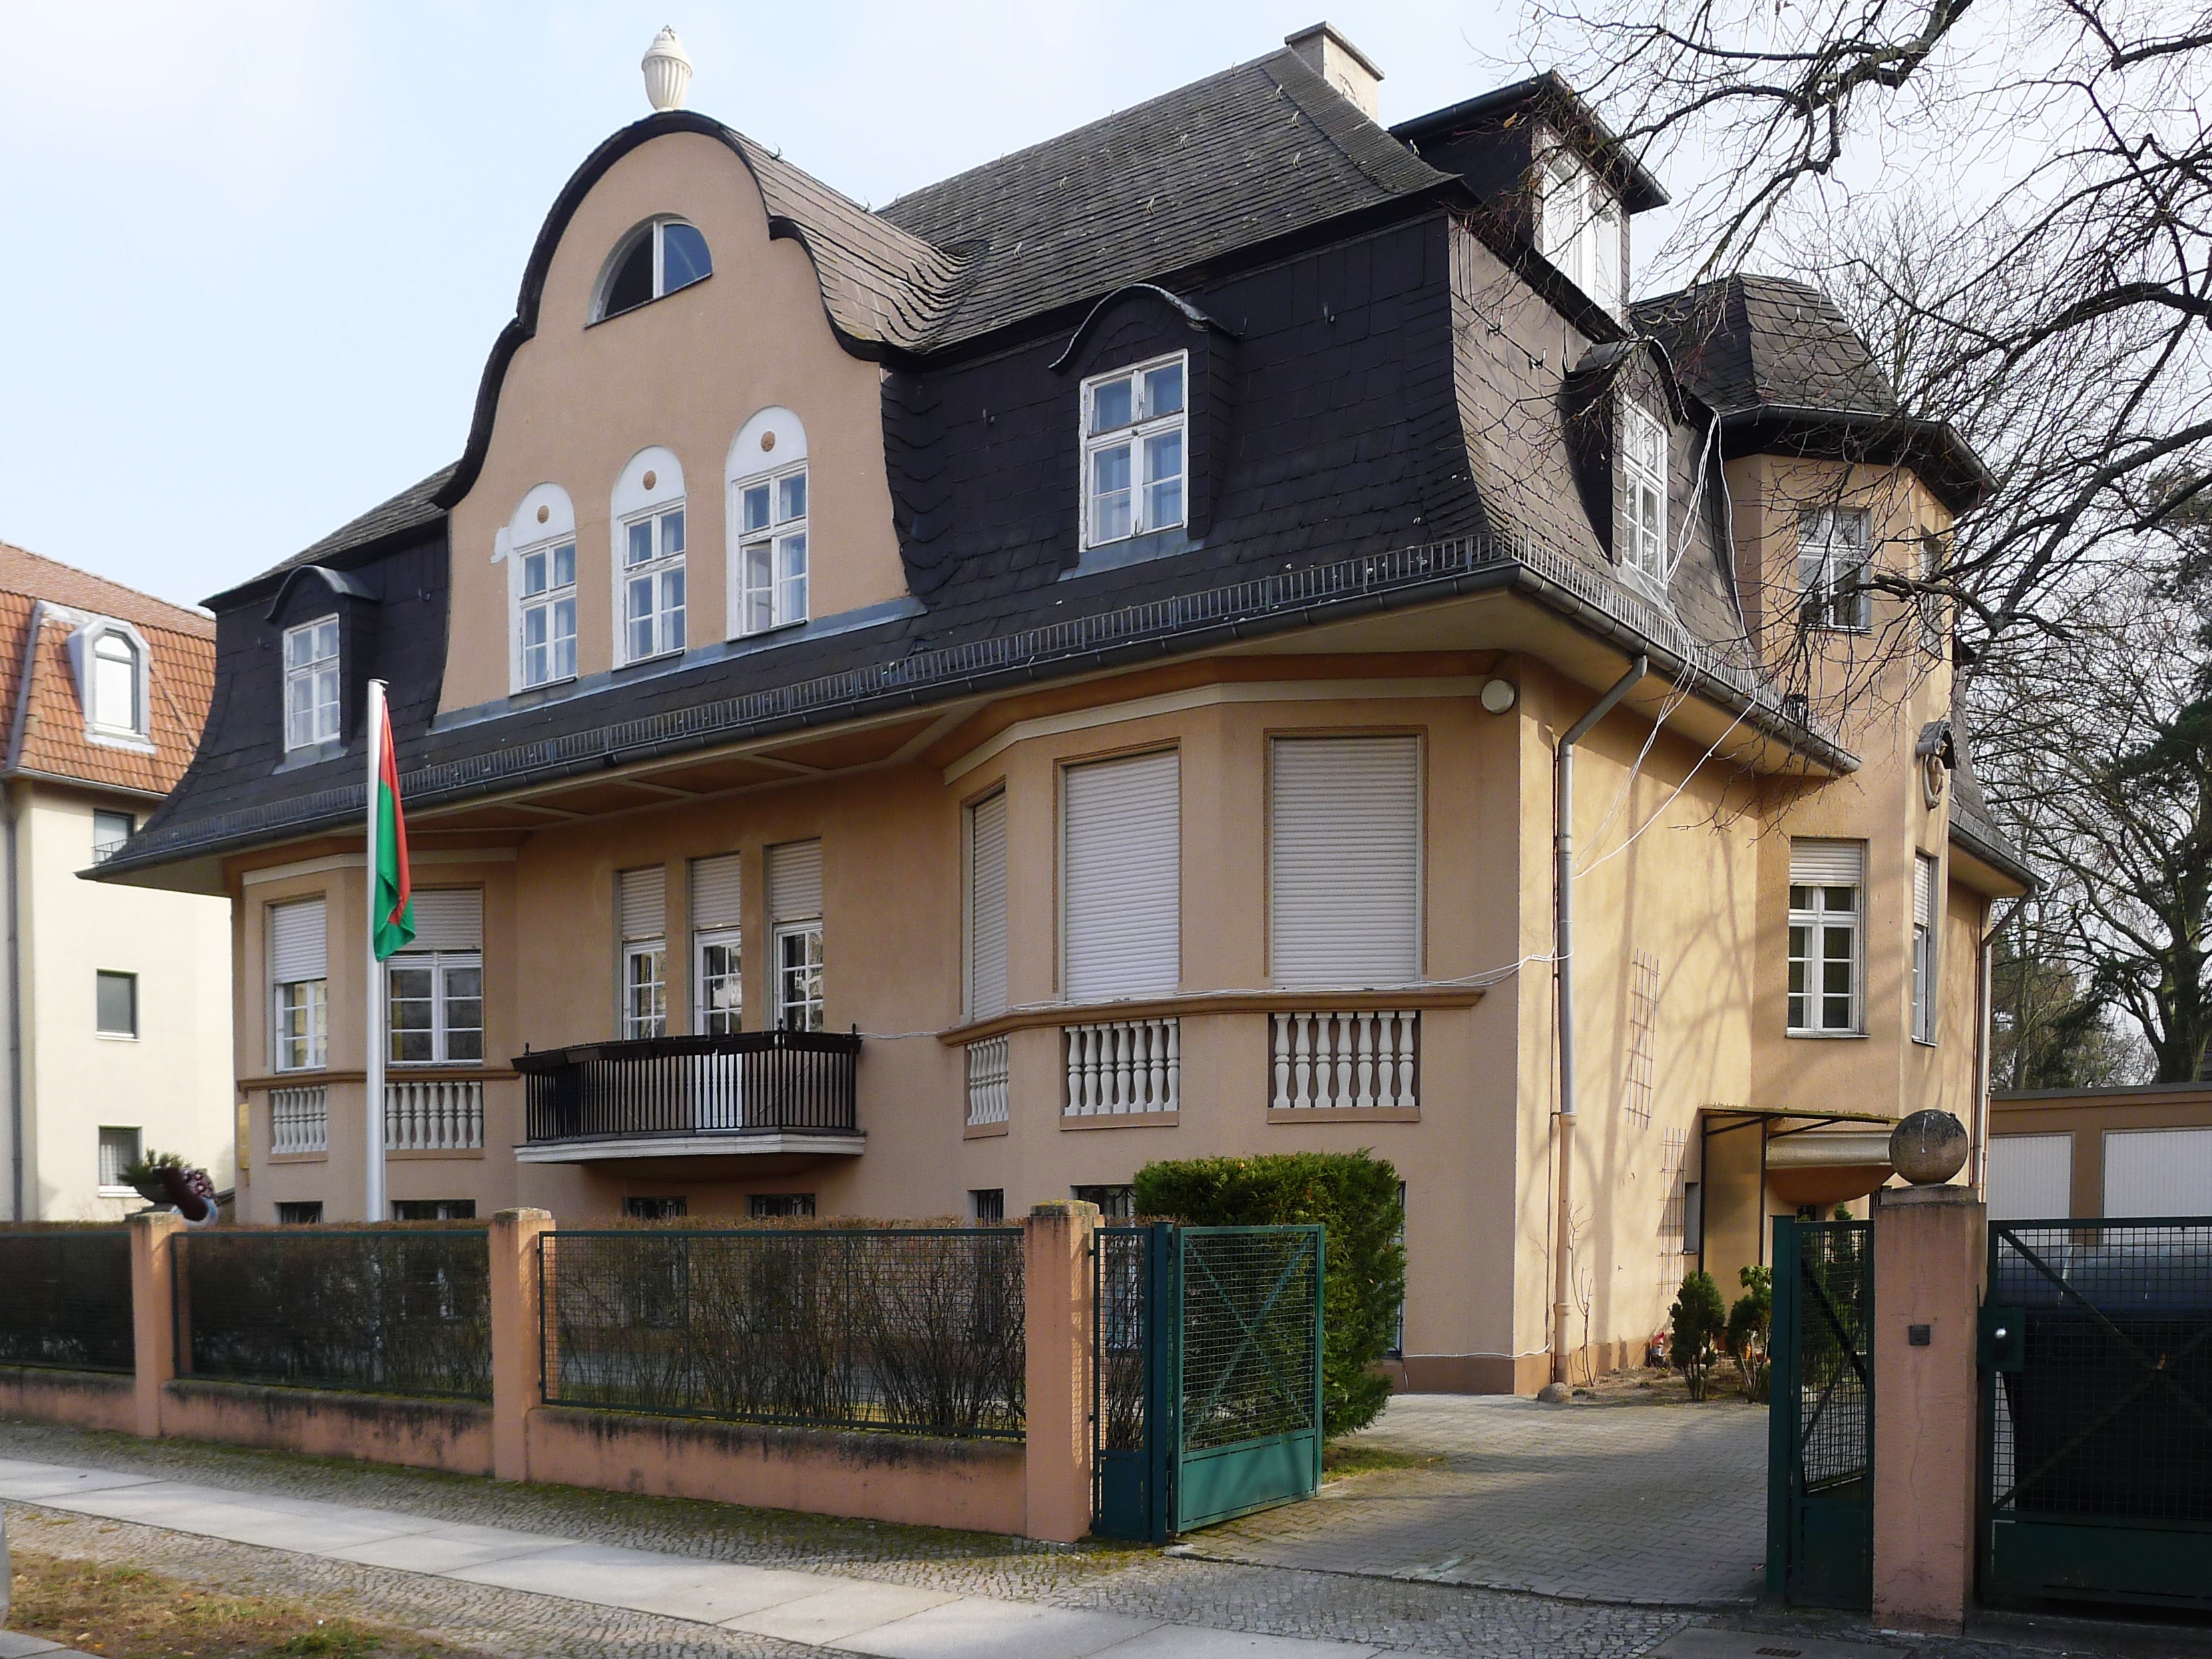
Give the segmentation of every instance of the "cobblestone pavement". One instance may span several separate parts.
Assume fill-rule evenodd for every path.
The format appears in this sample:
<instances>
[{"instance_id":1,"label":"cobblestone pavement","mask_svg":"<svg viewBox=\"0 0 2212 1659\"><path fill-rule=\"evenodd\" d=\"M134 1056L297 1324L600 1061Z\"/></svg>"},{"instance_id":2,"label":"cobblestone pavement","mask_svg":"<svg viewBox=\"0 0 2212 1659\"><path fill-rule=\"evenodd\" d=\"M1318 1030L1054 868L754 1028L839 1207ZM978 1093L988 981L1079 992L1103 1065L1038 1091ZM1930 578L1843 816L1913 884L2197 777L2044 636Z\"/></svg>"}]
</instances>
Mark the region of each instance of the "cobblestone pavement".
<instances>
[{"instance_id":1,"label":"cobblestone pavement","mask_svg":"<svg viewBox=\"0 0 2212 1659\"><path fill-rule=\"evenodd\" d=\"M320 1499L714 1559L787 1567L1073 1609L1119 1613L1235 1632L1333 1639L1401 1651L1498 1659L1675 1659L1662 1645L1711 1630L1855 1643L1864 1659L1916 1652L1924 1659L2047 1659L2054 1652L2144 1654L2087 1639L1938 1642L1883 1636L1861 1620L1595 1604L1452 1584L1218 1561L1103 1544L1064 1547L1006 1538L474 1479L177 1441L157 1442L0 1421L0 1456L129 1471L229 1491ZM562 1659L821 1658L820 1649L655 1615L9 1503L7 1524L22 1548L125 1562L195 1583L259 1594L400 1626L489 1654Z\"/></svg>"},{"instance_id":2,"label":"cobblestone pavement","mask_svg":"<svg viewBox=\"0 0 2212 1659\"><path fill-rule=\"evenodd\" d=\"M1316 1502L1263 1513L1200 1534L1194 1548L1209 1558L1650 1606L1748 1607L1760 1593L1763 1573L1767 1422L1765 1408L1728 1401L1688 1405L1546 1405L1512 1397L1408 1395L1395 1398L1376 1427L1350 1443L1442 1459L1433 1466L1367 1474L1326 1486Z\"/></svg>"}]
</instances>

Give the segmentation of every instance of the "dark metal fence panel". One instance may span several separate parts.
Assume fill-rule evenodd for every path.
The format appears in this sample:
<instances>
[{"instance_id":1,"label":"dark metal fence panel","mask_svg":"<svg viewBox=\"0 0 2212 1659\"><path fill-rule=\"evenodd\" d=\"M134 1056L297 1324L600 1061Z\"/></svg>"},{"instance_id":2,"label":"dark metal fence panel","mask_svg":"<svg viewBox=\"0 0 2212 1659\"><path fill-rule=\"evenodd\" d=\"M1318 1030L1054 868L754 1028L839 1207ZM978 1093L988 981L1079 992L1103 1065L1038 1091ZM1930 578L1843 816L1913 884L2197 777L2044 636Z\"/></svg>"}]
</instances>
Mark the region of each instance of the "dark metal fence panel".
<instances>
[{"instance_id":1,"label":"dark metal fence panel","mask_svg":"<svg viewBox=\"0 0 2212 1659\"><path fill-rule=\"evenodd\" d=\"M211 1231L176 1237L177 1368L179 1375L276 1385L489 1401L490 1395L489 1242L484 1230L357 1231L293 1228L272 1231Z\"/></svg>"},{"instance_id":2,"label":"dark metal fence panel","mask_svg":"<svg viewBox=\"0 0 2212 1659\"><path fill-rule=\"evenodd\" d=\"M131 1372L135 1352L129 1237L125 1228L53 1228L0 1231L0 1364Z\"/></svg>"},{"instance_id":3,"label":"dark metal fence panel","mask_svg":"<svg viewBox=\"0 0 2212 1659\"><path fill-rule=\"evenodd\" d=\"M543 1237L543 1394L548 1403L824 1428L879 1430L939 1437L1020 1437L1025 1428L1023 1236L1019 1228L793 1230L558 1231Z\"/></svg>"},{"instance_id":4,"label":"dark metal fence panel","mask_svg":"<svg viewBox=\"0 0 2212 1659\"><path fill-rule=\"evenodd\" d=\"M1775 1220L1773 1359L1770 1421L1768 1576L1773 1591L1791 1604L1862 1610L1871 1605L1873 1419L1873 1224L1866 1222L1801 1222L1784 1216Z\"/></svg>"}]
</instances>

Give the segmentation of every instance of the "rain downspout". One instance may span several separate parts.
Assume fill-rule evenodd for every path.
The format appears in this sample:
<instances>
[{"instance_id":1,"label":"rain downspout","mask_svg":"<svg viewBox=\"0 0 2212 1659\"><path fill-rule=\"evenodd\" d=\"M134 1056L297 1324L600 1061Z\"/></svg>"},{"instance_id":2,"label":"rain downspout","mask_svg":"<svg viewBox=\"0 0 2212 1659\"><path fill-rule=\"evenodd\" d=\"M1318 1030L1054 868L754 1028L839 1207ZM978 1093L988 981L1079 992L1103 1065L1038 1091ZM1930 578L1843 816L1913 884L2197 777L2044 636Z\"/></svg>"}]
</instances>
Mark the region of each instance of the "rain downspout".
<instances>
[{"instance_id":1,"label":"rain downspout","mask_svg":"<svg viewBox=\"0 0 2212 1659\"><path fill-rule=\"evenodd\" d=\"M26 1176L23 1139L25 1121L21 1054L21 957L18 922L17 813L12 787L0 781L0 815L4 815L4 846L0 854L5 860L5 913L9 993L8 1028L9 1090L12 1220L25 1221Z\"/></svg>"},{"instance_id":2,"label":"rain downspout","mask_svg":"<svg viewBox=\"0 0 2212 1659\"><path fill-rule=\"evenodd\" d=\"M1573 757L1575 747L1649 672L1649 655L1638 654L1625 675L1558 740L1555 759L1555 845L1557 1024L1559 1045L1559 1069L1556 1148L1557 1178L1552 1343L1552 1382L1569 1384L1568 1328L1570 1297L1569 1221L1571 1215L1573 1133L1576 1119L1576 1071L1573 1014L1571 879L1572 859Z\"/></svg>"}]
</instances>

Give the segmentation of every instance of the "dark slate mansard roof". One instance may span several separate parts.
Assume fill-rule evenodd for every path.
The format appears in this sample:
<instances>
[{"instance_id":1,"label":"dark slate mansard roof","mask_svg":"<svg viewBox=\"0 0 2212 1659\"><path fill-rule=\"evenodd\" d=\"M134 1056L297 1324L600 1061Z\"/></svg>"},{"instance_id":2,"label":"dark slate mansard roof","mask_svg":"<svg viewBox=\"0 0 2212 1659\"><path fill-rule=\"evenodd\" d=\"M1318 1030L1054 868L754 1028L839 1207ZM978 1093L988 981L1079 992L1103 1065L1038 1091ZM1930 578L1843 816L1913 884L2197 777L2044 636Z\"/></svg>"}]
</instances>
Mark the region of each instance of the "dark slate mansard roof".
<instances>
[{"instance_id":1,"label":"dark slate mansard roof","mask_svg":"<svg viewBox=\"0 0 2212 1659\"><path fill-rule=\"evenodd\" d=\"M581 198L620 155L668 131L697 131L727 143L760 181L774 236L799 239L814 258L827 317L845 349L908 372L1069 329L1105 296L1132 283L1231 281L1255 260L1453 211L1553 302L1563 282L1524 243L1510 244L1459 175L1440 172L1369 120L1292 52L1281 51L910 195L873 215L714 120L686 112L654 115L610 137L580 168L550 212L524 277L516 314L494 348L465 456L283 564L210 601L253 629L288 572L314 565L337 571L391 558L398 600L444 606L443 582L409 572L444 571L447 511L474 483L507 361L535 331L546 264ZM1328 538L1328 529L1212 544L1066 583L1066 570L989 552L972 558L915 613L842 634L796 638L772 651L703 652L678 671L467 724L434 724L443 637L405 650L421 684L404 687L392 661L394 733L410 798L425 804L793 728L1307 623L1336 608L1417 604L1472 588L1515 585L1716 695L1833 765L1852 759L1793 719L1711 617L1700 638L1582 558L1480 532L1480 515L1428 519L1428 534L1459 538L1420 548ZM246 741L207 743L191 775L104 872L112 875L330 828L360 811L362 789L343 759L271 777L276 756ZM1687 388L1728 410L1731 384L1690 374ZM222 676L210 732L227 727L235 672ZM1755 337L1772 325L1748 315L1739 326ZM1754 338L1744 354L1755 364L1771 351Z\"/></svg>"}]
</instances>

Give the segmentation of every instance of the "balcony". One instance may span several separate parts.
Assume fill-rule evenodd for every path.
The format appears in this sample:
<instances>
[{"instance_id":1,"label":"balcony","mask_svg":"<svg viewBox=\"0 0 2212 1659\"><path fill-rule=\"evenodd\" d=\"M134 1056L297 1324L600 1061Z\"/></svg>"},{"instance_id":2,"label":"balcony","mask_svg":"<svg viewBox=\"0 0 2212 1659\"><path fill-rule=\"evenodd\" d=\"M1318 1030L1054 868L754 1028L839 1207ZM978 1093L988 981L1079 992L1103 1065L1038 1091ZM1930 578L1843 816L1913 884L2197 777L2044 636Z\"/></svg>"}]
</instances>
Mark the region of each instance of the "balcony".
<instances>
[{"instance_id":1,"label":"balcony","mask_svg":"<svg viewBox=\"0 0 2212 1659\"><path fill-rule=\"evenodd\" d=\"M628 1158L773 1154L854 1155L865 1149L856 1122L855 1084L861 1038L856 1034L775 1030L729 1035L612 1042L527 1054L512 1062L526 1081L526 1142L516 1149L518 1162L577 1163Z\"/></svg>"}]
</instances>

